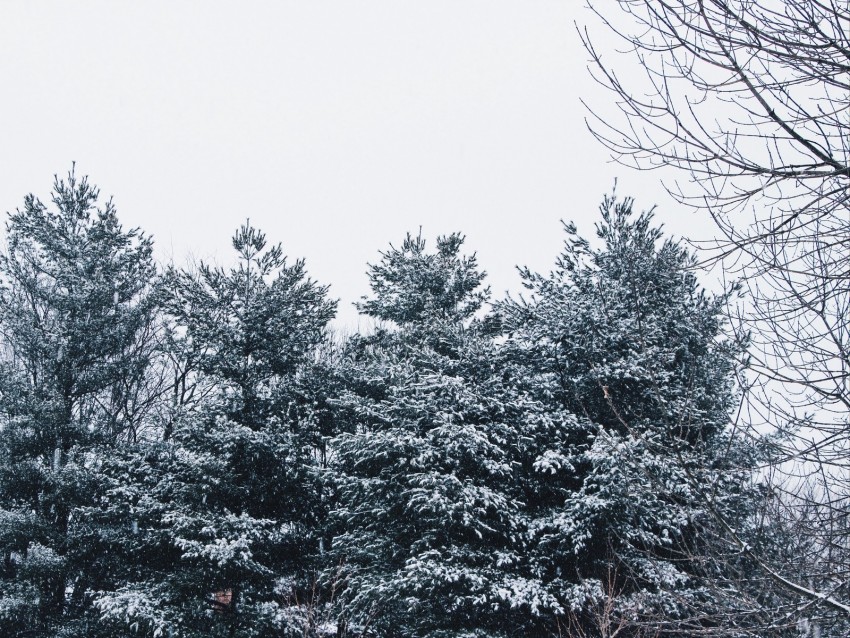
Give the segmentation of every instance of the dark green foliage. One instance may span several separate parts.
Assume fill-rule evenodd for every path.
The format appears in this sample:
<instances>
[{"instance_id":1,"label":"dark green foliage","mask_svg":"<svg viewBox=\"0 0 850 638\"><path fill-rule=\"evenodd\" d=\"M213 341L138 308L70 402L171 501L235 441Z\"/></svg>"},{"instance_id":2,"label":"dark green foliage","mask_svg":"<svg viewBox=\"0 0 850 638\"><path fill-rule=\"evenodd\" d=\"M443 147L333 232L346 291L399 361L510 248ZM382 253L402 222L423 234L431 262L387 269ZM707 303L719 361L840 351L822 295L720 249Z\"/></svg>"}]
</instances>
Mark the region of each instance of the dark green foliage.
<instances>
[{"instance_id":1,"label":"dark green foliage","mask_svg":"<svg viewBox=\"0 0 850 638\"><path fill-rule=\"evenodd\" d=\"M401 250L390 249L370 272L374 293L360 308L377 318L394 321L396 328L349 341L345 369L351 390L340 399L340 412L354 425L334 441L334 476L340 493L335 514L341 530L334 540L334 555L341 561L346 579L345 610L352 627L366 627L386 636L506 636L539 601L540 588L517 567L528 536L515 476L523 451L524 432L542 426L548 419L500 372L498 350L470 317L486 298L474 258L460 256L461 236L438 239L436 254L425 253L424 240L407 238Z\"/></svg>"},{"instance_id":2,"label":"dark green foliage","mask_svg":"<svg viewBox=\"0 0 850 638\"><path fill-rule=\"evenodd\" d=\"M327 288L316 284L307 277L303 259L288 266L280 245L266 248L265 235L246 224L233 236L233 246L240 258L238 267L228 272L202 263L198 273L172 273L174 295L168 307L185 335L200 372L218 383L234 402L232 409L243 412L241 418L248 425L256 408L261 424L263 410L271 407L274 400L264 401L261 397L263 388L270 388L281 379L291 377L324 339L326 325L335 314L335 303L326 299Z\"/></svg>"},{"instance_id":3,"label":"dark green foliage","mask_svg":"<svg viewBox=\"0 0 850 638\"><path fill-rule=\"evenodd\" d=\"M631 200L618 201L605 198L596 232L603 246L594 249L568 223L566 247L551 276L522 272L533 298L501 304L497 312L508 339L505 347L525 366L528 389L552 408L578 414L579 427L554 433L550 442L537 441L541 452L535 464L540 501L529 499L534 520L535 565L561 607L552 611L551 625L597 626L600 612L630 623L657 613L671 619L688 612L688 601L702 596L698 578L698 552L721 527L710 510L716 509L736 521L753 461L749 451L731 447L726 428L735 397L733 375L742 348L722 332L726 295L710 296L700 289L692 272L694 260L680 244L662 238L661 230L652 226L652 213L633 214ZM618 599L613 609L603 609L610 598Z\"/></svg>"},{"instance_id":4,"label":"dark green foliage","mask_svg":"<svg viewBox=\"0 0 850 638\"><path fill-rule=\"evenodd\" d=\"M66 180L55 180L51 209L33 196L27 196L23 209L10 214L6 225L8 249L0 258L0 326L5 354L0 382L0 546L3 558L0 620L10 632L54 636L61 624L70 625L89 609L90 596L108 577L104 561L90 544L92 532L76 515L79 508L90 504L97 484L101 459L122 442L135 439L158 390L147 374L157 349L156 296L152 283L156 278L149 239L137 231L123 231L111 201L98 209L98 190L72 172Z\"/></svg>"},{"instance_id":5,"label":"dark green foliage","mask_svg":"<svg viewBox=\"0 0 850 638\"><path fill-rule=\"evenodd\" d=\"M739 577L753 568L747 554L728 555L730 530L765 553L776 540L753 515L761 495L750 485L755 453L733 443L727 422L738 392L733 380L743 347L725 334L723 314L730 293L707 295L697 284L692 256L652 225L652 213L633 214L631 200L604 199L595 248L568 223L566 246L550 276L521 271L531 298L503 301L482 317L489 295L475 257L462 255L462 235L440 236L431 252L420 235L387 250L369 270L372 292L358 307L380 323L374 331L333 345L326 329L336 310L326 291L247 222L233 237L237 266L156 273L148 237L121 229L111 203L96 209L97 190L72 176L55 184L53 211L31 196L7 223L8 251L0 257L0 326L4 356L0 367L0 634L13 636L308 637L460 638L477 636L638 635L640 631L720 631L710 621L745 598L749 609L775 604L773 590Z\"/></svg>"},{"instance_id":6,"label":"dark green foliage","mask_svg":"<svg viewBox=\"0 0 850 638\"><path fill-rule=\"evenodd\" d=\"M321 482L316 459L315 389L300 382L308 377L313 355L325 337L326 324L334 315L335 303L326 298L327 290L307 278L302 260L288 266L279 246L267 248L263 234L246 224L235 235L232 243L240 258L237 267L227 271L202 264L198 273L175 272L170 275L171 293L167 306L174 319L183 369L194 385L203 388L203 402L182 404L165 440L136 449L104 469L112 482L107 492L108 509L99 515L135 531L120 540L116 551L127 558L124 584L100 596L96 603L107 623L149 635L212 636L267 636L300 635L312 622L294 600L310 589L311 560L318 552L323 507Z\"/></svg>"},{"instance_id":7,"label":"dark green foliage","mask_svg":"<svg viewBox=\"0 0 850 638\"><path fill-rule=\"evenodd\" d=\"M429 254L425 252L425 241L420 235L415 238L408 233L400 249L391 246L389 250L381 253L382 262L370 267L369 277L374 296L363 300L359 307L363 314L400 325L431 322L462 322L479 310L489 295L489 289L479 290L486 274L478 270L475 256L461 256L459 252L464 239L462 235L455 233L437 239L437 251Z\"/></svg>"}]
</instances>

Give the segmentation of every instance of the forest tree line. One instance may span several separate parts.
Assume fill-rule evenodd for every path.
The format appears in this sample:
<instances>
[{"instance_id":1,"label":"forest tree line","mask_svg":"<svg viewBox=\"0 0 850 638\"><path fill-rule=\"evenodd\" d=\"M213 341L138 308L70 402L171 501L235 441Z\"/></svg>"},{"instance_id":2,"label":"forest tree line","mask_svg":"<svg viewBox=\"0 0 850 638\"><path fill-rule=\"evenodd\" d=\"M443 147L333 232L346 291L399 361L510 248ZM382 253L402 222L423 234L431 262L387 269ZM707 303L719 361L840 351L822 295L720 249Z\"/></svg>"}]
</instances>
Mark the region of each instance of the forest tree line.
<instances>
[{"instance_id":1,"label":"forest tree line","mask_svg":"<svg viewBox=\"0 0 850 638\"><path fill-rule=\"evenodd\" d=\"M305 268L247 222L234 233L232 267L203 263L192 269L156 266L151 237L122 227L111 200L101 204L97 188L72 174L56 180L49 204L30 195L6 223L7 246L0 257L0 330L3 354L0 387L0 621L4 636L444 637L725 635L797 636L814 626L823 636L842 636L850 629L830 573L804 586L830 592L802 608L778 572L800 560L798 522L782 514L763 469L781 442L776 436L741 436L736 415L744 390L748 343L726 320L739 287L711 295L698 283L695 257L625 198L605 197L592 241L564 223L564 248L547 275L520 269L525 294L493 300L475 256L464 253L462 234L440 236L433 247L413 234L381 251L368 270L371 292L357 304L374 329L341 337L329 328L337 304ZM825 559L841 547L807 548Z\"/></svg>"}]
</instances>

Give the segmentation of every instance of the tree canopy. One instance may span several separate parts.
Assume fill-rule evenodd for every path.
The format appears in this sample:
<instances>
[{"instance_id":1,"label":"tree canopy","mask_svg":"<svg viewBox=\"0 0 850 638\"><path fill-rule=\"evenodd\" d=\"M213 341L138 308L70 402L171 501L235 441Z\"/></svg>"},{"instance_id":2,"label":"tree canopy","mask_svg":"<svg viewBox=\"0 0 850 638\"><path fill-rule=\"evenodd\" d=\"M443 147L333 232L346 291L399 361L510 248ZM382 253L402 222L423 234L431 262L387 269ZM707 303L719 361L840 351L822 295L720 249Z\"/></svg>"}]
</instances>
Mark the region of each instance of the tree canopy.
<instances>
[{"instance_id":1,"label":"tree canopy","mask_svg":"<svg viewBox=\"0 0 850 638\"><path fill-rule=\"evenodd\" d=\"M458 233L438 237L432 251L420 233L386 249L367 271L372 290L357 307L379 322L373 330L336 338L328 328L337 307L325 287L309 278L304 260L291 261L248 221L233 235L234 265L156 270L149 237L120 228L112 203L96 209L97 190L73 175L55 184L54 211L29 196L24 209L9 216L9 249L0 260L4 375L0 381L0 547L0 626L13 636L404 637L537 636L712 632L723 613L743 633L764 625L730 610L743 600L755 619L759 602L781 594L739 574L762 563L741 545L779 553L793 536L773 519L756 470L760 451L733 438L729 418L741 395L735 379L747 345L728 330L724 312L735 287L715 296L699 287L691 252L654 225L653 212L635 213L631 199L604 198L593 240L566 223L564 248L548 276L520 269L527 294L491 302L484 273Z\"/></svg>"}]
</instances>

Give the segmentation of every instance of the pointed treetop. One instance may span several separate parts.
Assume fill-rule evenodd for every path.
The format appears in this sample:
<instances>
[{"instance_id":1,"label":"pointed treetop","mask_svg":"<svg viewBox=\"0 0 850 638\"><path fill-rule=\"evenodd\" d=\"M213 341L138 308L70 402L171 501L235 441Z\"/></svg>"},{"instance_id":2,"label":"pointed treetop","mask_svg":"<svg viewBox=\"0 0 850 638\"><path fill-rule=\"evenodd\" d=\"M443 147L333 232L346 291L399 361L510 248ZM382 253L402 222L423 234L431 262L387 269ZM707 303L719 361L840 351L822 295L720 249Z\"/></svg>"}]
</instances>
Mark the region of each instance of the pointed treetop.
<instances>
[{"instance_id":1,"label":"pointed treetop","mask_svg":"<svg viewBox=\"0 0 850 638\"><path fill-rule=\"evenodd\" d=\"M480 289L486 273L479 270L475 254L468 256L461 255L460 250L465 238L459 233L437 237L436 253L428 253L421 232L415 237L408 233L400 248L390 245L389 250L381 252L381 263L369 266L368 274L373 294L356 305L363 314L401 325L436 320L462 321L468 319L479 309L489 296L489 288Z\"/></svg>"}]
</instances>

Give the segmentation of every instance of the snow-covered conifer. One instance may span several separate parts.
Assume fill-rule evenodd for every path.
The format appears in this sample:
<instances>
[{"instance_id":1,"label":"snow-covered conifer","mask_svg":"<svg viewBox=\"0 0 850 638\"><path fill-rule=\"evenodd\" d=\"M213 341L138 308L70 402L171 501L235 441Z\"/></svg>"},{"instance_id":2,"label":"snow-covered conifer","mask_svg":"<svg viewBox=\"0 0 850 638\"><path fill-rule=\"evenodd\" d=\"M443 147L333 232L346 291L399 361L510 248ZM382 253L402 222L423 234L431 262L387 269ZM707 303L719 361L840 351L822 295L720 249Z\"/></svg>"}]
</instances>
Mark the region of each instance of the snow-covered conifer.
<instances>
[{"instance_id":1,"label":"snow-covered conifer","mask_svg":"<svg viewBox=\"0 0 850 638\"><path fill-rule=\"evenodd\" d=\"M566 224L566 246L550 276L522 271L531 298L503 302L496 311L507 338L505 348L527 372L519 377L532 395L554 408L576 414L576 425L537 442L536 488L541 497L527 499L534 540L531 562L562 608L551 611L550 626L596 627L605 622L631 622L657 614L672 623L706 602L699 555L721 526L715 513L737 521L752 460L751 451L730 445L727 427L736 396L733 371L741 358L741 345L727 337L722 323L728 294L710 295L697 284L694 259L680 243L663 238L661 229L652 225L652 213L633 213L631 200L608 197L601 206L602 220L597 226L599 248L579 236L574 225Z\"/></svg>"},{"instance_id":2,"label":"snow-covered conifer","mask_svg":"<svg viewBox=\"0 0 850 638\"><path fill-rule=\"evenodd\" d=\"M0 390L0 622L4 635L55 636L63 629L85 621L93 592L109 581L110 559L102 553L98 535L79 516L80 509L91 504L97 490L99 464L116 449L137 439L160 388L148 372L158 346L156 276L151 240L137 230L123 231L111 200L98 207L99 190L72 171L66 180L55 179L50 206L29 194L22 209L10 214L6 225L7 249L0 257L0 329L3 351Z\"/></svg>"},{"instance_id":3,"label":"snow-covered conifer","mask_svg":"<svg viewBox=\"0 0 850 638\"><path fill-rule=\"evenodd\" d=\"M246 224L234 235L233 246L238 255L238 265L229 271L202 264L198 272L171 272L168 309L176 324L178 352L185 360L180 367L202 394L183 401L164 439L142 446L103 468L111 483L107 496L112 505L102 518L124 522L126 535L114 548L126 569L122 579L112 591L104 591L95 602L105 625L152 636L300 636L310 625L309 611L298 603L312 587L310 559L319 552L319 534L323 508L321 482L314 454L317 398L301 381L335 311L335 303L327 298L327 289L308 278L302 260L288 265L280 246L267 246L263 233Z\"/></svg>"},{"instance_id":4,"label":"snow-covered conifer","mask_svg":"<svg viewBox=\"0 0 850 638\"><path fill-rule=\"evenodd\" d=\"M521 512L521 492L514 478L520 463L524 429L533 429L546 419L501 373L496 346L473 317L488 296L474 257L460 255L463 239L459 234L438 238L435 252L427 252L423 238L408 236L400 248L390 248L370 270L373 294L360 305L360 310L384 323L371 335L355 337L349 342L345 372L351 390L339 400L340 417L350 424L349 431L334 441L338 490L337 520L341 530L333 540L334 554L343 567L347 621L354 629L367 627L387 636L508 636L524 613L542 604L543 590L519 568L527 530Z\"/></svg>"}]
</instances>

